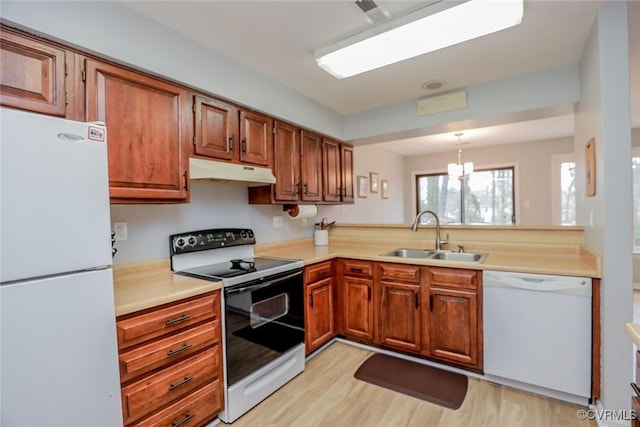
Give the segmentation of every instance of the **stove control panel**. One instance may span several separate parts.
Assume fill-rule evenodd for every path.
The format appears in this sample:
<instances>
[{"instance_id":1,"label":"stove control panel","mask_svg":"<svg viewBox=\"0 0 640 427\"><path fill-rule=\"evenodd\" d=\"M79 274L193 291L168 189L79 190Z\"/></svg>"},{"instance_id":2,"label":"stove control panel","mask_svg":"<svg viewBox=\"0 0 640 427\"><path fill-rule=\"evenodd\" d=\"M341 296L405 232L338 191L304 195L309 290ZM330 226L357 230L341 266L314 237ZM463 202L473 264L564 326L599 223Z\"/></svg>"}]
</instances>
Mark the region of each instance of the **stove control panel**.
<instances>
[{"instance_id":1,"label":"stove control panel","mask_svg":"<svg viewBox=\"0 0 640 427\"><path fill-rule=\"evenodd\" d=\"M252 245L256 243L254 234L251 229L243 229L231 228L229 229L218 229L200 230L172 235L169 237L170 243L170 251L171 255L214 249L244 245Z\"/></svg>"}]
</instances>

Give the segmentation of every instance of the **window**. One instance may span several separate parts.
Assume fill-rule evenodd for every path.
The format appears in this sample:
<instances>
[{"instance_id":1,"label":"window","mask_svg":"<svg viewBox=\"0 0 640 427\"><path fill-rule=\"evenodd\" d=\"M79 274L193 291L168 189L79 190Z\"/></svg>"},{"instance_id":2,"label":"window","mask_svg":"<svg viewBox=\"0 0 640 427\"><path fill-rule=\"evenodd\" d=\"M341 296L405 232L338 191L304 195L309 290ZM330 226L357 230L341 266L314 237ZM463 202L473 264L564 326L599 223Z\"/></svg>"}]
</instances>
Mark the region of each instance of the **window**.
<instances>
[{"instance_id":1,"label":"window","mask_svg":"<svg viewBox=\"0 0 640 427\"><path fill-rule=\"evenodd\" d=\"M515 223L514 167L498 168L477 170L467 178L462 180L451 178L446 174L428 174L416 175L417 205L417 212L428 209L437 213L442 223L490 224L495 225ZM429 217L423 217L422 221L427 221Z\"/></svg>"},{"instance_id":2,"label":"window","mask_svg":"<svg viewBox=\"0 0 640 427\"><path fill-rule=\"evenodd\" d=\"M553 198L552 205L553 223L560 225L576 225L576 200L575 175L576 169L575 158L573 153L568 154L560 154L552 156L552 182L553 188L551 193Z\"/></svg>"}]
</instances>

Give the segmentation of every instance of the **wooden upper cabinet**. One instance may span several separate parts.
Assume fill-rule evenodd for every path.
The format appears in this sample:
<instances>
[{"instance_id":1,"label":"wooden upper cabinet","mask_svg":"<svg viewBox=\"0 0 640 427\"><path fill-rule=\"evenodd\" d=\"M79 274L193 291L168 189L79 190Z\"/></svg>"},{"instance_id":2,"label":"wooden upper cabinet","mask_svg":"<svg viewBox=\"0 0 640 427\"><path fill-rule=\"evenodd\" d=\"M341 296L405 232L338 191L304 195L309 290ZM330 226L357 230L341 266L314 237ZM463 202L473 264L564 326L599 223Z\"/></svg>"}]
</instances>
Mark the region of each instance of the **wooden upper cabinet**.
<instances>
[{"instance_id":1,"label":"wooden upper cabinet","mask_svg":"<svg viewBox=\"0 0 640 427\"><path fill-rule=\"evenodd\" d=\"M300 151L300 132L298 128L289 124L278 121L275 121L274 128L274 173L276 180L274 187L274 196L277 201L299 201L300 177L300 169L299 165Z\"/></svg>"},{"instance_id":2,"label":"wooden upper cabinet","mask_svg":"<svg viewBox=\"0 0 640 427\"><path fill-rule=\"evenodd\" d=\"M341 201L341 181L340 158L340 143L325 138L322 143L324 182L323 181L324 200L330 202L337 202Z\"/></svg>"},{"instance_id":3,"label":"wooden upper cabinet","mask_svg":"<svg viewBox=\"0 0 640 427\"><path fill-rule=\"evenodd\" d=\"M262 166L270 166L273 147L273 120L268 116L254 112L242 110L235 106L220 100L195 94L193 108L195 117L194 122L194 154L237 163L247 163Z\"/></svg>"},{"instance_id":4,"label":"wooden upper cabinet","mask_svg":"<svg viewBox=\"0 0 640 427\"><path fill-rule=\"evenodd\" d=\"M243 163L249 163L264 166L269 166L270 152L272 150L273 120L267 116L262 114L242 110L240 113L240 161Z\"/></svg>"},{"instance_id":5,"label":"wooden upper cabinet","mask_svg":"<svg viewBox=\"0 0 640 427\"><path fill-rule=\"evenodd\" d=\"M303 130L301 133L301 151L300 149L301 179L302 188L301 195L301 200L306 201L322 201L323 196L322 191L323 186L322 181L322 139L319 135Z\"/></svg>"},{"instance_id":6,"label":"wooden upper cabinet","mask_svg":"<svg viewBox=\"0 0 640 427\"><path fill-rule=\"evenodd\" d=\"M2 28L0 32L0 78L0 104L6 106L44 114L65 117L66 113L65 88L65 59L66 53L64 49L14 33Z\"/></svg>"},{"instance_id":7,"label":"wooden upper cabinet","mask_svg":"<svg viewBox=\"0 0 640 427\"><path fill-rule=\"evenodd\" d=\"M88 121L102 121L106 123L108 134L108 147L110 194L112 202L174 202L185 201L188 196L187 160L185 146L188 136L188 95L185 89L137 72L87 58L85 66L86 74L86 112Z\"/></svg>"},{"instance_id":8,"label":"wooden upper cabinet","mask_svg":"<svg viewBox=\"0 0 640 427\"><path fill-rule=\"evenodd\" d=\"M345 203L353 203L354 201L353 167L353 146L345 144L341 144L340 147L341 171L341 201Z\"/></svg>"},{"instance_id":9,"label":"wooden upper cabinet","mask_svg":"<svg viewBox=\"0 0 640 427\"><path fill-rule=\"evenodd\" d=\"M232 160L237 149L238 143L238 113L235 107L226 103L211 98L195 95L194 100L195 124L194 153L198 155L216 158L224 160Z\"/></svg>"}]
</instances>

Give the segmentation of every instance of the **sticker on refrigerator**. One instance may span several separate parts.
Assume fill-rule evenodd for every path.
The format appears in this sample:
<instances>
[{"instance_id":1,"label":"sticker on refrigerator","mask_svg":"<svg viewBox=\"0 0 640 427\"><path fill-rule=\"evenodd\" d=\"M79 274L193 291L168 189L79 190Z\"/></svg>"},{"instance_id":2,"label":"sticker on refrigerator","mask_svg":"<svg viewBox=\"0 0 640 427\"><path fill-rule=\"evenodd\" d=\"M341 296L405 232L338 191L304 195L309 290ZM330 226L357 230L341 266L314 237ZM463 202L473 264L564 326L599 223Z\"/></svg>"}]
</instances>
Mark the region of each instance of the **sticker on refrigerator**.
<instances>
[{"instance_id":1,"label":"sticker on refrigerator","mask_svg":"<svg viewBox=\"0 0 640 427\"><path fill-rule=\"evenodd\" d=\"M105 135L106 133L104 128L99 127L89 126L88 131L88 139L91 140L95 141L104 142L105 140Z\"/></svg>"}]
</instances>

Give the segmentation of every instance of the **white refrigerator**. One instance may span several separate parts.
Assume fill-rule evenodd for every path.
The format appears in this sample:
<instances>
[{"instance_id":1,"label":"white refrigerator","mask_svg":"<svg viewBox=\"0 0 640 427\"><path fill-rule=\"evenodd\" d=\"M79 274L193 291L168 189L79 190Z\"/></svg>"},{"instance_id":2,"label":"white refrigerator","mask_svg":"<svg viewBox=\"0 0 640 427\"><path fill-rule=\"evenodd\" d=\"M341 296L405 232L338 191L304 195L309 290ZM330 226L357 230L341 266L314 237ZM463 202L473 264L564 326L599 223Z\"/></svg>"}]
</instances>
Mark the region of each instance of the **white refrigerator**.
<instances>
[{"instance_id":1,"label":"white refrigerator","mask_svg":"<svg viewBox=\"0 0 640 427\"><path fill-rule=\"evenodd\" d=\"M122 426L122 418L113 289L107 156L107 130L98 124L76 122L4 108L0 108L0 423L3 427Z\"/></svg>"}]
</instances>

